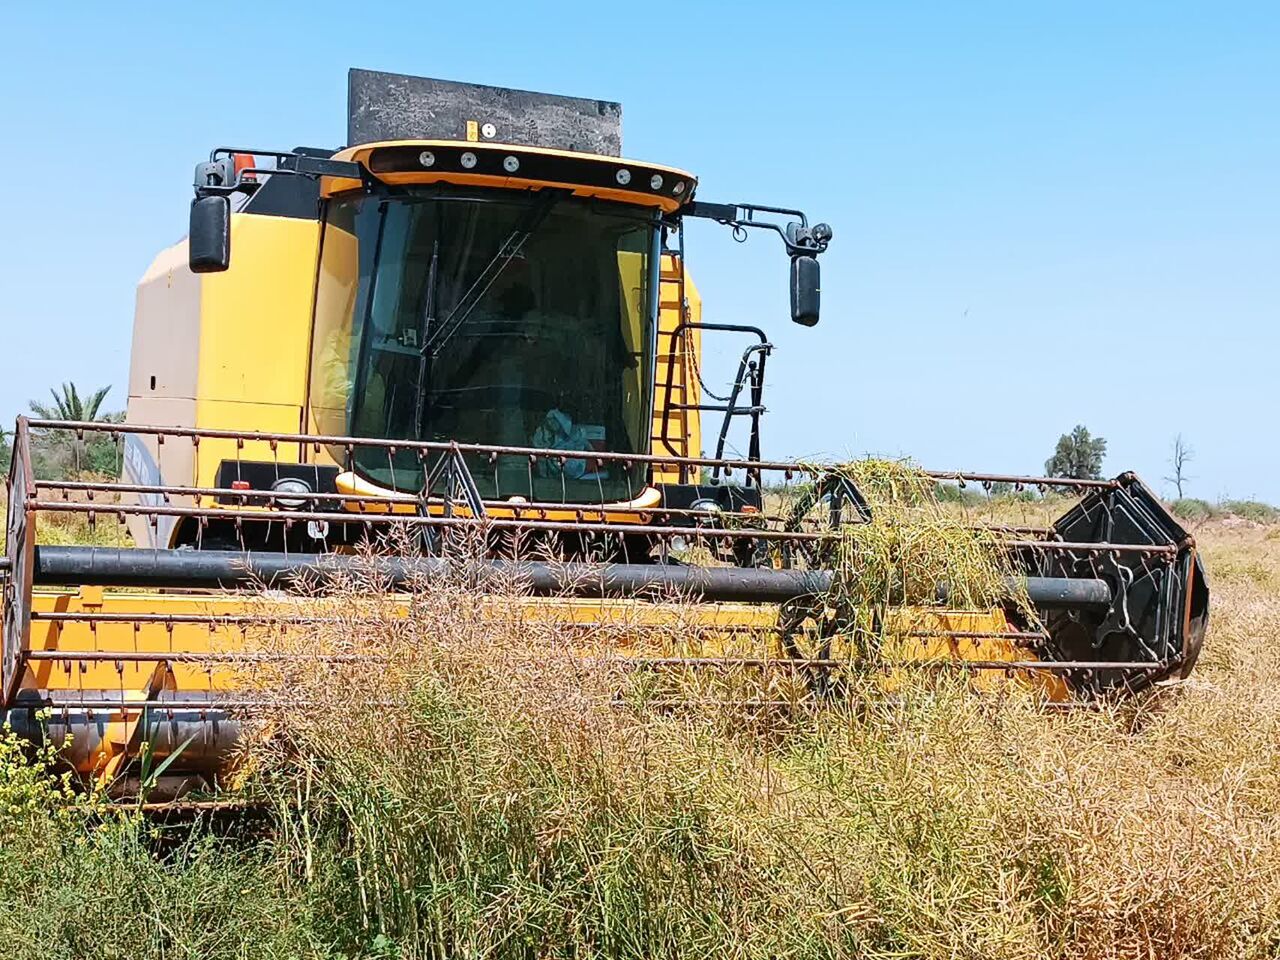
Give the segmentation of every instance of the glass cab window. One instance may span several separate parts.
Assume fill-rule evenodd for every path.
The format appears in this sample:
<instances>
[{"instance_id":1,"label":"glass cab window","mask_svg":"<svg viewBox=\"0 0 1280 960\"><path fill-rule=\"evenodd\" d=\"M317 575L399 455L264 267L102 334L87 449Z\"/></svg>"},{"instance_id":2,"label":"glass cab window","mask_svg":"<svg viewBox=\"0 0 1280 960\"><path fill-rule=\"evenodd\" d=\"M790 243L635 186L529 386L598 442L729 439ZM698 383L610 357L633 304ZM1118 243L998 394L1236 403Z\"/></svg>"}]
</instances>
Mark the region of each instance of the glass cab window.
<instances>
[{"instance_id":1,"label":"glass cab window","mask_svg":"<svg viewBox=\"0 0 1280 960\"><path fill-rule=\"evenodd\" d=\"M648 452L658 255L656 215L639 208L549 193L426 188L393 197L365 196L331 202L325 227L312 364L312 415L321 431L370 437L639 453ZM474 459L469 465L483 496L574 502L630 499L643 489L645 471L579 458L506 456ZM413 451L395 456L374 449L358 451L352 468L375 483L408 492L422 489L424 466Z\"/></svg>"}]
</instances>

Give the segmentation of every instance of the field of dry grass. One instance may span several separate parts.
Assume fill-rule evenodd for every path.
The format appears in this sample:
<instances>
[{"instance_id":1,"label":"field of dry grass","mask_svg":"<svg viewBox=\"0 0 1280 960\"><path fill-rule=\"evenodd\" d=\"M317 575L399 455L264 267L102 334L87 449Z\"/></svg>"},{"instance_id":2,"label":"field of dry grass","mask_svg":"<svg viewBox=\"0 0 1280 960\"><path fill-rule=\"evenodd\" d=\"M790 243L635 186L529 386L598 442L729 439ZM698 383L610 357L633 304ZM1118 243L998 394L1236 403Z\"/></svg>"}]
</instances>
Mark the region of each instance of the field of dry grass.
<instances>
[{"instance_id":1,"label":"field of dry grass","mask_svg":"<svg viewBox=\"0 0 1280 960\"><path fill-rule=\"evenodd\" d=\"M298 672L277 678L281 699L324 695L334 687L412 707L275 718L293 763L278 754L262 759L262 768L285 772L274 784L287 843L277 850L312 889L335 881L318 866L340 859L354 866L339 888L356 907L343 916L350 929L380 931L410 955L1021 957L1241 957L1273 955L1280 940L1280 807L1273 790L1280 747L1280 665L1273 644L1280 631L1280 527L1216 521L1198 529L1215 589L1213 629L1195 678L1113 707L1053 714L1024 697L976 698L958 681L925 681L888 702L874 690L821 713L764 717L717 705L675 713L617 708L612 696L623 677L581 670L582 637L569 642L550 624L514 619L497 635L465 592L425 594L413 617L379 631L379 642L399 666L393 677L340 669L340 677ZM336 651L348 650L356 631L339 629L324 640ZM1041 504L995 506L1031 523Z\"/></svg>"},{"instance_id":2,"label":"field of dry grass","mask_svg":"<svg viewBox=\"0 0 1280 960\"><path fill-rule=\"evenodd\" d=\"M1193 678L1102 709L1053 712L1020 695L975 697L957 680L922 680L889 701L872 691L822 711L767 715L712 703L677 712L645 708L642 698L615 696L631 681L620 670L583 670L582 653L611 643L513 613L500 629L460 584L421 592L411 618L393 617L379 601L316 601L348 624L289 641L313 651L378 651L396 666L374 670L357 662L257 677L264 695L333 704L321 712L281 711L251 751L252 783L273 809L268 831L157 835L141 821L76 814L58 784L19 762L14 745L0 749L0 935L8 956L246 957L671 957L1086 958L1269 957L1280 946L1280 526L1225 518L1195 528L1213 590L1210 632ZM1057 506L1004 499L965 510L997 522L1041 524Z\"/></svg>"}]
</instances>

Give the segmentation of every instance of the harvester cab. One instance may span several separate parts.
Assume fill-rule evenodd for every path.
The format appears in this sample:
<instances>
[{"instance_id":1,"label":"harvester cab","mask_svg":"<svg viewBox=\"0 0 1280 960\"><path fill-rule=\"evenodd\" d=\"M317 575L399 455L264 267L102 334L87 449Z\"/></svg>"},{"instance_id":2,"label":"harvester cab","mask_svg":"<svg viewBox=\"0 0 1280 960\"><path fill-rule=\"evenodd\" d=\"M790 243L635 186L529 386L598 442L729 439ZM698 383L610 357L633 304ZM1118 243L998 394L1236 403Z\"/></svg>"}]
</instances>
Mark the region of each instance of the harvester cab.
<instances>
[{"instance_id":1,"label":"harvester cab","mask_svg":"<svg viewBox=\"0 0 1280 960\"><path fill-rule=\"evenodd\" d=\"M748 456L758 460L765 360L772 348L760 327L701 323L699 299L685 268L683 224L688 217L714 218L743 239L750 228L776 232L790 260L792 319L813 326L820 312L820 255L833 232L794 209L696 201L697 179L686 171L621 158L621 105L352 70L348 147L335 153L307 150L267 154L219 147L197 170L187 256L192 273L226 272L222 287L249 289L263 255L255 235L275 228L270 218L294 216L320 225L307 256L318 272L309 337L274 351L279 362L309 367L307 382L290 400L300 408L299 429L396 441L438 441L689 457L701 454L701 413L722 415L713 458L722 458L735 417L749 421ZM655 505L654 471L627 464L589 464L581 458L543 462L529 479L518 455L502 455L478 482L484 494L502 500L504 489L538 500L608 500ZM418 492L416 455L406 449L389 458L363 451L336 461L336 490L373 496ZM702 403L687 353L705 332L749 337L729 397ZM243 243L255 264L237 269L231 252ZM233 214L234 197L247 198ZM280 243L268 255L286 255Z\"/></svg>"},{"instance_id":2,"label":"harvester cab","mask_svg":"<svg viewBox=\"0 0 1280 960\"><path fill-rule=\"evenodd\" d=\"M747 459L758 460L768 337L757 325L702 323L700 299L685 266L684 223L690 216L718 220L742 240L751 229L775 233L790 260L791 319L813 326L820 312L820 263L833 232L796 209L698 201L692 173L622 158L619 104L352 70L347 149L277 152L218 147L197 169L186 258L201 291L199 305L186 309L187 326L220 333L216 345L192 331L188 339L200 343L195 381L180 392L197 401L184 426L263 429L266 392L282 429L397 443L396 451L329 444L299 455L283 477L279 458L205 457L206 477L158 462L159 446L141 439L129 461L202 487L247 484L249 488L360 496L407 511L423 486L420 457L403 441L475 444L512 449L464 453L469 512L486 513L483 500L609 504L613 524L636 523L635 509L707 502L730 507L725 488L703 489L690 466L546 456L530 470L525 448L687 458L702 454L701 414L720 415L712 459L723 460L734 425L745 424ZM149 346L174 338L175 297L165 296L163 306L138 310L135 363L129 420L150 423L163 390L152 388ZM703 334L745 337L742 358L727 396L701 397L698 361ZM134 539L159 547L238 544L244 533L206 516L163 523L159 540L135 521ZM271 532L256 548L316 550L348 546L365 535L360 526L325 520ZM252 342L270 362L271 389L245 365L241 348ZM286 297L288 315L264 331L259 304ZM216 400L239 406L201 407L203 385L230 373ZM759 476L753 472L736 494L760 506ZM636 536L618 542L647 561L652 548ZM582 548L583 537L555 537L558 546Z\"/></svg>"},{"instance_id":3,"label":"harvester cab","mask_svg":"<svg viewBox=\"0 0 1280 960\"><path fill-rule=\"evenodd\" d=\"M760 437L769 335L755 324L707 322L685 258L684 225L690 217L722 222L740 240L753 231L774 233L790 263L791 320L810 327L820 318L820 265L833 231L792 208L699 201L692 173L622 158L620 104L352 70L346 148L278 151L219 147L197 167L188 238L158 256L138 286L127 415L123 424L18 420L10 479L0 708L29 735L68 736L67 760L102 783L129 784L141 753L166 758L177 791L224 772L244 716L257 706L242 667L266 628L308 619L254 611L262 587L311 589L359 570L398 590L462 575L479 590L515 577L541 615L607 623L626 613L626 654L637 669L782 671L789 697L829 697L852 670L961 669L992 683L1010 678L1055 699L1134 689L1191 669L1203 635L1209 600L1193 541L1135 476L1096 480L914 470L888 483L844 465L765 461ZM925 586L881 575L904 566L904 542L884 526L902 499L931 508L938 484L1035 487L1061 497L1066 511L1051 527L962 524L952 531L960 553L981 558L988 585L974 590L954 563L921 567ZM43 479L36 448L57 438L116 446L122 476ZM701 365L704 336L742 337L742 355L724 393L713 394ZM89 543L51 544L41 533L70 518L87 523ZM734 428L745 431L745 458L727 456Z\"/></svg>"}]
</instances>

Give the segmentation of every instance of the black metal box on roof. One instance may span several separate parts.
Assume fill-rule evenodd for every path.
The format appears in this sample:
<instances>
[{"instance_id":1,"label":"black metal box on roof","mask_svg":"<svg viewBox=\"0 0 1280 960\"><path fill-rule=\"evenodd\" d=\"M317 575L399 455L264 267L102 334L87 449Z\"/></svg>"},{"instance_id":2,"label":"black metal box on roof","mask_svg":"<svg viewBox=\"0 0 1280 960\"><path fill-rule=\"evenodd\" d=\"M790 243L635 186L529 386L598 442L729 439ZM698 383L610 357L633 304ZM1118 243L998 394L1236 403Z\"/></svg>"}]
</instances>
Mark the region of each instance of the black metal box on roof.
<instances>
[{"instance_id":1,"label":"black metal box on roof","mask_svg":"<svg viewBox=\"0 0 1280 960\"><path fill-rule=\"evenodd\" d=\"M559 149L621 157L621 103L572 97L352 68L349 72L347 144L352 145L390 140L421 139L472 140Z\"/></svg>"}]
</instances>

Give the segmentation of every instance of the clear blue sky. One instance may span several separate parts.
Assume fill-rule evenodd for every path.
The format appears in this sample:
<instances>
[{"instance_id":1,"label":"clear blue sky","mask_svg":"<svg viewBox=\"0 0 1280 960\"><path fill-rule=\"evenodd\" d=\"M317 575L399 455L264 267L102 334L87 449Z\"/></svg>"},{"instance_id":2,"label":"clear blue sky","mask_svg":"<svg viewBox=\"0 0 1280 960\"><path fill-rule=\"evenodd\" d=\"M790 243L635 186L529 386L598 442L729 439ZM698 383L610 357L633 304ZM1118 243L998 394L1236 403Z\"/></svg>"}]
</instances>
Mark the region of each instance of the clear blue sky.
<instances>
[{"instance_id":1,"label":"clear blue sky","mask_svg":"<svg viewBox=\"0 0 1280 960\"><path fill-rule=\"evenodd\" d=\"M813 330L792 327L786 316L786 263L778 243L762 236L740 246L712 224L691 232L689 256L713 319L759 323L774 335L767 455L910 454L928 466L1038 471L1060 433L1080 422L1109 439L1108 472L1135 469L1159 486L1173 436L1181 430L1196 450L1190 494L1280 499L1280 3L1005 3L459 4L19 4L3 13L0 134L8 169L0 247L0 417L7 421L56 381L114 385L111 401L123 405L135 284L155 252L184 234L192 167L215 143L339 145L344 136L346 68L359 66L623 101L626 154L695 170L703 199L798 205L836 228L824 263L824 320Z\"/></svg>"}]
</instances>

